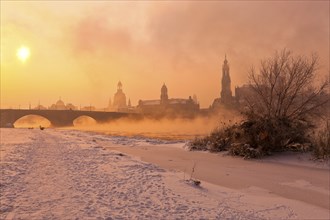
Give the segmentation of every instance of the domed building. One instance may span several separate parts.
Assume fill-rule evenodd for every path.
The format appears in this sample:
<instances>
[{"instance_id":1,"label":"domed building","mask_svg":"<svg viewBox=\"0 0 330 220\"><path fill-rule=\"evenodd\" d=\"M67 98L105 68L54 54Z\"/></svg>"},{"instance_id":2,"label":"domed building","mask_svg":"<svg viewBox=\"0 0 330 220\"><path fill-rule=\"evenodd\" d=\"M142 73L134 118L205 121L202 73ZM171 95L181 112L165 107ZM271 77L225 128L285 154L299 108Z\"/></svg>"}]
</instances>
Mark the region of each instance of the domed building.
<instances>
[{"instance_id":1,"label":"domed building","mask_svg":"<svg viewBox=\"0 0 330 220\"><path fill-rule=\"evenodd\" d=\"M117 92L115 93L112 106L111 105L112 110L118 111L122 111L127 109L126 99L126 95L123 92L122 87L122 83L119 81L117 85Z\"/></svg>"},{"instance_id":2,"label":"domed building","mask_svg":"<svg viewBox=\"0 0 330 220\"><path fill-rule=\"evenodd\" d=\"M49 108L51 110L77 110L77 107L70 103L66 105L65 104L61 99L61 97L56 103L51 105Z\"/></svg>"},{"instance_id":3,"label":"domed building","mask_svg":"<svg viewBox=\"0 0 330 220\"><path fill-rule=\"evenodd\" d=\"M66 107L64 103L61 99L61 97L54 105L53 103L49 109L52 110L66 110Z\"/></svg>"}]
</instances>

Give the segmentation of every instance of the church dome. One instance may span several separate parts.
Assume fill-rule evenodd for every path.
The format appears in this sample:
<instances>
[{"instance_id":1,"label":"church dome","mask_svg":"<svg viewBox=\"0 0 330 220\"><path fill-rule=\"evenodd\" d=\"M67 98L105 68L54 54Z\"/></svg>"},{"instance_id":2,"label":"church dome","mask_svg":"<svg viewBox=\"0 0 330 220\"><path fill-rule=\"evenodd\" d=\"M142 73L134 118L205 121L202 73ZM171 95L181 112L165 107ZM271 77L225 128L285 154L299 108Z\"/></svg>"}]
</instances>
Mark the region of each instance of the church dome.
<instances>
[{"instance_id":1,"label":"church dome","mask_svg":"<svg viewBox=\"0 0 330 220\"><path fill-rule=\"evenodd\" d=\"M56 103L51 106L51 109L58 110L66 110L66 107L64 103L60 98Z\"/></svg>"},{"instance_id":2,"label":"church dome","mask_svg":"<svg viewBox=\"0 0 330 220\"><path fill-rule=\"evenodd\" d=\"M65 105L63 101L61 99L57 101L56 104L58 106L64 106Z\"/></svg>"}]
</instances>

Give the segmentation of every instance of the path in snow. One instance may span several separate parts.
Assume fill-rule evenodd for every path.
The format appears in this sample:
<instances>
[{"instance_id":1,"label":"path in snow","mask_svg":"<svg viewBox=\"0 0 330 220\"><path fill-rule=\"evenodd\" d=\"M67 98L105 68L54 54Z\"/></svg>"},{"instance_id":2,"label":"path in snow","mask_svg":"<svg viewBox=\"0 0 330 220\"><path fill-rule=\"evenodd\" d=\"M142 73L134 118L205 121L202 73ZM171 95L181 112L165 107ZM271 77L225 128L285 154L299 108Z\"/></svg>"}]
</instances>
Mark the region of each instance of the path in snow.
<instances>
[{"instance_id":1,"label":"path in snow","mask_svg":"<svg viewBox=\"0 0 330 220\"><path fill-rule=\"evenodd\" d=\"M211 197L207 189L192 186L168 172L153 165L136 160L128 156L119 154L118 152L106 150L96 142L85 138L68 134L64 131L57 131L49 129L44 131L36 130L20 130L21 135L25 135L27 140L16 143L1 142L2 149L10 149L0 163L1 167L0 187L1 191L0 199L1 203L0 212L0 219L200 219L262 219L270 216L285 219L295 217L291 209L283 205L278 205L270 207L262 207L258 209L246 209L240 199L240 194L223 192L215 198ZM16 132L13 128L8 134Z\"/></svg>"},{"instance_id":2,"label":"path in snow","mask_svg":"<svg viewBox=\"0 0 330 220\"><path fill-rule=\"evenodd\" d=\"M77 140L68 139L45 132L36 131L33 142L22 144L18 144L15 148L2 162L1 189L1 218L43 219L64 218L70 219L81 218L101 219L112 218L116 219L137 217L144 218L183 218L191 215L209 218L214 218L217 214L213 209L206 210L198 205L198 201L188 201L165 186L160 173L165 171L148 164L131 160L125 156L121 156L114 152L108 152L92 145L88 148L81 148Z\"/></svg>"}]
</instances>

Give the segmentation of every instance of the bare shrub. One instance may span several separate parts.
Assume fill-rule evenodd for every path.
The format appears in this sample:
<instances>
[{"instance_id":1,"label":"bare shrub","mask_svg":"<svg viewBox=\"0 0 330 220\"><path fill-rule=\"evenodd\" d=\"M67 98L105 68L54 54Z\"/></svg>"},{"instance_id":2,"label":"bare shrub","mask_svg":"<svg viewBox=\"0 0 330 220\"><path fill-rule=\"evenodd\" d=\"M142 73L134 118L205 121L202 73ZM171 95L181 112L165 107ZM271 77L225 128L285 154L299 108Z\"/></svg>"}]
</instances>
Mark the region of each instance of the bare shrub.
<instances>
[{"instance_id":1,"label":"bare shrub","mask_svg":"<svg viewBox=\"0 0 330 220\"><path fill-rule=\"evenodd\" d=\"M261 66L259 74L252 68L249 74L250 82L250 86L253 91L252 95L246 98L249 109L246 113L247 117L247 124L254 124L253 129L249 129L249 131L256 134L250 134L252 145L256 145L260 146L263 152L268 152L281 151L285 149L294 150L308 150L311 141L307 135L309 130L313 127L312 123L316 116L326 116L326 109L329 104L329 95L326 91L329 85L328 78L322 82L316 82L317 73L319 66L317 55L313 55L309 58L302 56L293 56L291 52L284 49L280 53L276 52L274 56L268 59L261 61Z\"/></svg>"},{"instance_id":2,"label":"bare shrub","mask_svg":"<svg viewBox=\"0 0 330 220\"><path fill-rule=\"evenodd\" d=\"M248 144L239 143L236 143L232 144L229 150L229 154L235 156L241 156L245 158L246 159L255 158L259 158L264 155L261 149L259 148L253 148Z\"/></svg>"},{"instance_id":3,"label":"bare shrub","mask_svg":"<svg viewBox=\"0 0 330 220\"><path fill-rule=\"evenodd\" d=\"M188 143L190 151L191 150L202 150L200 151L206 150L210 151L215 152L223 151L228 149L232 140L232 138L234 135L234 127L236 127L236 125L231 125L231 126L224 123L222 123L222 125L213 130L208 136L204 137L199 137Z\"/></svg>"},{"instance_id":4,"label":"bare shrub","mask_svg":"<svg viewBox=\"0 0 330 220\"><path fill-rule=\"evenodd\" d=\"M217 129L207 136L203 138L199 138L194 140L189 143L190 147L190 150L207 150L214 152L224 151L228 150L229 154L236 156L241 156L247 158L259 158L266 155L270 155L275 152L286 151L284 150L305 151L307 146L309 146L309 139L305 137L306 129L310 126L304 122L298 121L294 123L289 123L289 121L282 120L260 119L253 119L250 118L240 123Z\"/></svg>"},{"instance_id":5,"label":"bare shrub","mask_svg":"<svg viewBox=\"0 0 330 220\"><path fill-rule=\"evenodd\" d=\"M302 56L293 56L291 52L284 49L279 54L277 51L273 57L261 61L261 67L258 74L253 67L249 72L250 86L253 91L252 95L246 98L248 104L249 110L248 114L260 118L272 118L279 119L284 118L288 120L305 120L310 116L312 116L319 112L329 101L329 96L324 95L329 84L328 79L324 80L321 84L316 85L316 79L319 66L318 56L313 55L309 58Z\"/></svg>"},{"instance_id":6,"label":"bare shrub","mask_svg":"<svg viewBox=\"0 0 330 220\"><path fill-rule=\"evenodd\" d=\"M307 130L310 125L302 121L292 121L284 119L270 119L256 118L253 120L250 118L242 124L240 128L244 130L244 135L246 138L246 142L254 148L260 148L265 154L269 154L272 152L276 152L286 150L291 144L295 143L299 143L303 144L309 141L305 136Z\"/></svg>"},{"instance_id":7,"label":"bare shrub","mask_svg":"<svg viewBox=\"0 0 330 220\"><path fill-rule=\"evenodd\" d=\"M207 147L208 140L206 139L208 136L204 137L197 137L193 140L188 143L189 150L196 151L203 151L210 150Z\"/></svg>"}]
</instances>

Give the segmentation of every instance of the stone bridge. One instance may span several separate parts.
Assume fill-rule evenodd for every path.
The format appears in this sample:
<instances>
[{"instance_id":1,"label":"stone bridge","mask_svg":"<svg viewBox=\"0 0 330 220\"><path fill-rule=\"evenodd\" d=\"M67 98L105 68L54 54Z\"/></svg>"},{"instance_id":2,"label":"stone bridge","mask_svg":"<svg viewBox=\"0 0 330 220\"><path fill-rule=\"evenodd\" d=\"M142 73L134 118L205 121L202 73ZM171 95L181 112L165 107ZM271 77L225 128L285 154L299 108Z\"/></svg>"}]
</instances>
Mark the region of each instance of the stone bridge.
<instances>
[{"instance_id":1,"label":"stone bridge","mask_svg":"<svg viewBox=\"0 0 330 220\"><path fill-rule=\"evenodd\" d=\"M14 123L19 119L25 116L32 115L42 116L50 121L52 127L62 127L73 126L73 121L79 117L83 116L87 116L93 118L96 122L101 123L110 122L108 121L115 120L121 118L129 118L136 119L140 117L140 114L132 113L113 112L93 111L66 110L33 110L21 109L23 110L15 109L0 109L0 127L13 127Z\"/></svg>"}]
</instances>

